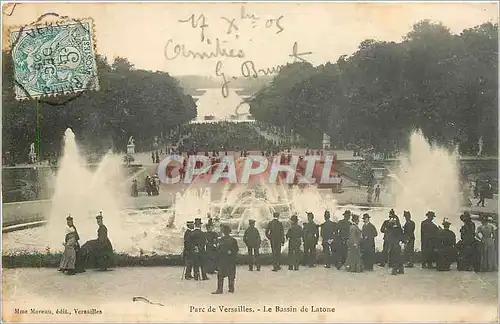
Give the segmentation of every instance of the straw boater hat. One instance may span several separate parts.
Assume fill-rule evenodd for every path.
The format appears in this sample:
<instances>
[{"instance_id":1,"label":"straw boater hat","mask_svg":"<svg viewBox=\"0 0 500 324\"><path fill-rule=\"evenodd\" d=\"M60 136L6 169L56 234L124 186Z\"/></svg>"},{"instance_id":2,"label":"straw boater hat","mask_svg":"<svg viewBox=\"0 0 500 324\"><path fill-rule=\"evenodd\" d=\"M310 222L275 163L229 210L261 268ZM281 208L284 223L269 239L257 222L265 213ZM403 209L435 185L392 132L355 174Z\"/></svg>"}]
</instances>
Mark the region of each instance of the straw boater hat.
<instances>
[{"instance_id":1,"label":"straw boater hat","mask_svg":"<svg viewBox=\"0 0 500 324\"><path fill-rule=\"evenodd\" d=\"M251 219L250 218L248 222L250 223L248 224L254 224L257 222L255 220Z\"/></svg>"}]
</instances>

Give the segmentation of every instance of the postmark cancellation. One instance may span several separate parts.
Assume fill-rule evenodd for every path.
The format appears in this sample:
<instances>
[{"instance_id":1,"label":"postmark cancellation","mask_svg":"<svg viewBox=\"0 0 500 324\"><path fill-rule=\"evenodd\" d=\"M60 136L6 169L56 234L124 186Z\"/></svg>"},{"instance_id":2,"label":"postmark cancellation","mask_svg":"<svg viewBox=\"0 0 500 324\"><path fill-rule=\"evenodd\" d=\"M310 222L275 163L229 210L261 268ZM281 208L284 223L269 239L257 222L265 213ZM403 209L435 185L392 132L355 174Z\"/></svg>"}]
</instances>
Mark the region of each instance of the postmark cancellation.
<instances>
[{"instance_id":1,"label":"postmark cancellation","mask_svg":"<svg viewBox=\"0 0 500 324\"><path fill-rule=\"evenodd\" d=\"M16 99L21 100L63 94L80 92L86 90L99 90L99 84L97 72L94 27L92 19L87 18L80 20L69 20L46 23L42 25L31 25L10 29L10 37L14 70Z\"/></svg>"}]
</instances>

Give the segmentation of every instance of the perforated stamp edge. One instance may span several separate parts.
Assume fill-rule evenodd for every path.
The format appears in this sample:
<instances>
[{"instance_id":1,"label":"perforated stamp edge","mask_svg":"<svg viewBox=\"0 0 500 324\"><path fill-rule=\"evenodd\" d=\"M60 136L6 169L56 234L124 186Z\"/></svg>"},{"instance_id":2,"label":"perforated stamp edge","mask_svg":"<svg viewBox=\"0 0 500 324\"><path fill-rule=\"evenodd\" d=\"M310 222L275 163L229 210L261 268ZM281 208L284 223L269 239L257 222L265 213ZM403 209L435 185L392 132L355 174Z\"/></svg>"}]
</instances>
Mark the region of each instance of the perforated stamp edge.
<instances>
[{"instance_id":1,"label":"perforated stamp edge","mask_svg":"<svg viewBox=\"0 0 500 324\"><path fill-rule=\"evenodd\" d=\"M15 78L15 70L13 65L14 75L14 79L13 90L18 101L28 100L49 98L80 93L87 91L100 91L100 86L97 65L97 41L95 24L93 18L89 17L79 18L73 18L66 16L62 16L55 13L47 13L38 18L36 22L24 25L13 25L8 28L8 43L10 46L10 51L12 54L16 40L12 38L14 33L28 29L48 27L55 25L61 25L87 22L91 29L89 32L92 42L93 69L94 73L92 77L92 85L79 89L66 91L62 91L32 96L24 88ZM48 17L53 19L44 21ZM19 95L20 93L24 93L24 95Z\"/></svg>"}]
</instances>

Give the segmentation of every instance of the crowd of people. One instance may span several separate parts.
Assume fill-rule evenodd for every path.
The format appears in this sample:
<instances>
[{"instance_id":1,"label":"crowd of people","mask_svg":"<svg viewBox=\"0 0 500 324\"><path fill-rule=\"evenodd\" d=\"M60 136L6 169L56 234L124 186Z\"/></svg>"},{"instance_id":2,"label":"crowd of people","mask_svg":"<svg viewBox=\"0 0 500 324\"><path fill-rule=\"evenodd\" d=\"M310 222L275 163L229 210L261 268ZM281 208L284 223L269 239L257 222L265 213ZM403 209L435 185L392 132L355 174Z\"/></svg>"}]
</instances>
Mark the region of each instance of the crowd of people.
<instances>
[{"instance_id":1,"label":"crowd of people","mask_svg":"<svg viewBox=\"0 0 500 324\"><path fill-rule=\"evenodd\" d=\"M273 220L269 222L265 230L265 235L271 245L273 267L272 271L277 272L281 270L281 250L288 240L288 270L298 271L301 264L314 268L317 263L317 245L321 243L325 268L345 269L350 272L373 271L377 261L375 245L375 239L379 234L376 227L370 222L370 214L364 213L361 218L363 223L360 227L360 216L346 210L339 222L331 221L329 211L324 212L324 222L320 224L315 223L313 213L307 212L307 222L299 226L298 215L292 215L290 227L286 231L278 213L273 213ZM428 211L425 220L421 222L421 261L422 268L450 271L452 264L456 262L458 271L492 272L498 270L497 245L497 230L485 215L480 217L481 226L476 227L468 211L459 216L463 224L460 230L460 238L458 242L455 234L450 228L451 223L445 218L442 223L442 227L434 224L435 212ZM230 235L231 229L226 225L220 225L222 235L214 231L216 224L209 215L205 233L200 218L187 222L187 229L184 235L184 245L183 256L186 264L183 279L208 280L208 274L217 274L217 288L214 294L223 294L224 277L229 279L229 292L234 292L238 246L237 241ZM382 267L389 266L392 275L404 274L406 268L414 268L415 240L416 226L409 211L404 211L405 224L400 223L399 216L391 209L388 216L380 228L380 232L383 236L383 248L378 265ZM260 232L255 226L255 220L249 220L243 237L248 253L248 271L261 271L260 249L263 241Z\"/></svg>"},{"instance_id":2,"label":"crowd of people","mask_svg":"<svg viewBox=\"0 0 500 324\"><path fill-rule=\"evenodd\" d=\"M107 228L103 222L102 212L96 216L97 227L97 239L91 240L80 246L79 242L80 238L72 217L69 215L66 219L66 235L63 243L64 249L58 270L67 275L74 275L78 273L85 272L85 268L94 268L102 271L106 271L113 266L113 248L108 236Z\"/></svg>"},{"instance_id":3,"label":"crowd of people","mask_svg":"<svg viewBox=\"0 0 500 324\"><path fill-rule=\"evenodd\" d=\"M202 151L211 151L220 149L237 151L244 150L251 150L272 149L277 145L272 141L268 140L256 131L252 123L238 123L221 121L216 123L207 123L183 125L179 132L176 134L177 138L183 138L181 145L185 148L196 146Z\"/></svg>"}]
</instances>

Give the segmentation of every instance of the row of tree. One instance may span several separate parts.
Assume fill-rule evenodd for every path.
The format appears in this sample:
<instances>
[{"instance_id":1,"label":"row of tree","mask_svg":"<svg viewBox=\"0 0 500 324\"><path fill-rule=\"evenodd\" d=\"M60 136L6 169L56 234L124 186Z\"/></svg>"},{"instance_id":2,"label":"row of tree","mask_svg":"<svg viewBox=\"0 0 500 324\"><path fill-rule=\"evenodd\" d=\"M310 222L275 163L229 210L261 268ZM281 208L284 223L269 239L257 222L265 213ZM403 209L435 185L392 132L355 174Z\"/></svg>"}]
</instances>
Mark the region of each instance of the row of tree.
<instances>
[{"instance_id":1,"label":"row of tree","mask_svg":"<svg viewBox=\"0 0 500 324\"><path fill-rule=\"evenodd\" d=\"M61 149L61 139L67 127L71 127L85 151L101 153L112 148L124 152L129 136L134 136L138 148L143 144L149 147L154 137L166 132L196 117L196 106L192 97L185 94L175 78L164 72L155 72L133 69L133 65L124 58L115 58L111 66L105 57L97 56L97 65L100 90L47 98L16 101L14 91L14 77L11 53L3 51L3 83L2 88L3 100L2 109L3 113L2 146L4 156L9 160L4 163L27 162L31 143L37 143L37 130L40 129L41 153L43 159L59 154Z\"/></svg>"},{"instance_id":2,"label":"row of tree","mask_svg":"<svg viewBox=\"0 0 500 324\"><path fill-rule=\"evenodd\" d=\"M331 136L333 145L344 146L350 143L365 147L373 146L377 151L391 151L407 147L409 133L418 127L430 140L447 145L457 145L463 154L476 154L483 145L483 153L498 154L498 24L485 23L454 36L447 27L426 20L416 23L401 43L366 40L361 43L357 52L350 56L341 56L336 62L314 67L310 63L299 62L288 65L275 77L270 85L257 93L250 101L250 112L256 119L290 129L315 142L319 141L324 132Z\"/></svg>"}]
</instances>

